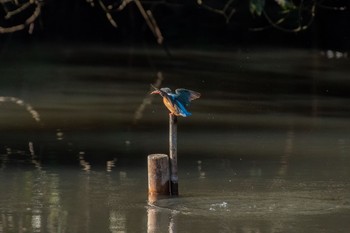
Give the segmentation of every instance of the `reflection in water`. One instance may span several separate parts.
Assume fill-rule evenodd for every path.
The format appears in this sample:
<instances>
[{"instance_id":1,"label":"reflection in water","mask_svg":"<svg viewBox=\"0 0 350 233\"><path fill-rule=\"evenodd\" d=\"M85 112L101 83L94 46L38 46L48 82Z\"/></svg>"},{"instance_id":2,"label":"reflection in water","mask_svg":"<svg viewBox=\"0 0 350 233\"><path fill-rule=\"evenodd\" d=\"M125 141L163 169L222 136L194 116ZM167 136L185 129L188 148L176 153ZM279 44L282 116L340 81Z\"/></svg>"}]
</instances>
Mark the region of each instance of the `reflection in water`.
<instances>
[{"instance_id":1,"label":"reflection in water","mask_svg":"<svg viewBox=\"0 0 350 233\"><path fill-rule=\"evenodd\" d=\"M153 206L148 206L147 209L147 233L177 233L177 214L179 214L175 211L171 211L167 210L165 211L157 207Z\"/></svg>"},{"instance_id":2,"label":"reflection in water","mask_svg":"<svg viewBox=\"0 0 350 233\"><path fill-rule=\"evenodd\" d=\"M106 171L108 172L112 172L112 170L115 166L115 164L117 160L115 157L113 160L110 160L106 162Z\"/></svg>"},{"instance_id":3,"label":"reflection in water","mask_svg":"<svg viewBox=\"0 0 350 233\"><path fill-rule=\"evenodd\" d=\"M147 93L145 98L143 99L142 103L137 109L134 115L134 118L133 123L135 124L140 120L142 119L144 112L146 107L152 103L153 95L150 95L150 91L149 93ZM160 70L157 74L157 78L155 82L154 81L153 86L157 87L157 88L161 86L163 79L163 74Z\"/></svg>"},{"instance_id":4,"label":"reflection in water","mask_svg":"<svg viewBox=\"0 0 350 233\"><path fill-rule=\"evenodd\" d=\"M26 159L30 159L31 158L33 164L35 164L37 168L40 168L40 164L36 158L36 154L34 148L34 143L26 138L24 140L25 142L17 148L18 147L13 148L9 146L6 146L6 155L9 156L19 155ZM41 122L40 115L32 106L32 105L19 98L15 97L7 96L0 96L0 104L5 103L11 103L15 104L20 107L25 109L30 115L33 120L38 123ZM22 124L24 121L22 118L16 119L17 115L21 115L16 112L14 116L11 115L11 110L7 111L2 110L3 113L9 112L11 116L7 118L6 117L7 121L2 123L5 123L5 125L10 126L12 122L6 122L11 120L15 119L14 125L18 126ZM18 143L19 142L15 141L10 143L11 145L12 143L17 146ZM18 149L22 147L27 147L28 151L26 150ZM2 166L6 166L4 162ZM24 144L28 142L27 146ZM7 137L4 139L7 140ZM29 155L27 154L29 151ZM3 146L5 145L0 145Z\"/></svg>"},{"instance_id":5,"label":"reflection in water","mask_svg":"<svg viewBox=\"0 0 350 233\"><path fill-rule=\"evenodd\" d=\"M162 200L155 206L150 206L145 209L147 196L145 188L142 184L146 181L141 177L146 174L146 170L138 171L129 167L119 167L115 170L107 170L83 172L79 169L52 168L43 166L41 170L36 169L31 163L32 169L19 170L9 166L0 169L0 183L8 189L0 191L0 232L111 232L115 233L138 232L213 232L280 232L280 229L288 229L288 226L299 223L306 216L325 216L338 215L342 212L350 209L349 200L347 194L350 190L349 183L330 181L318 182L299 180L290 180L285 175L282 183L278 183L278 177L274 171L279 170L280 162L270 171L271 167L261 167L256 163L243 163L236 160L208 160L204 158L200 160L201 171L205 168L206 176L197 176L198 159L187 161L183 157L183 161L191 167L181 167L192 172L196 176L182 179L182 195L178 198L173 198ZM251 170L260 170L260 175L252 175ZM288 167L288 173L293 173L294 167ZM303 227L313 230L308 224ZM341 174L346 175L345 166ZM233 170L238 171L235 176Z\"/></svg>"},{"instance_id":6,"label":"reflection in water","mask_svg":"<svg viewBox=\"0 0 350 233\"><path fill-rule=\"evenodd\" d=\"M3 151L0 157L0 232L204 232L316 232L320 230L330 232L343 225L339 232L346 233L350 227L348 220L350 216L349 150L348 65L341 59L314 59L314 55L293 51L287 55L264 53L248 54L240 53L174 52L173 64L167 63L159 54L157 63L165 64L163 72L157 74L157 82L168 76L166 85L183 86L204 91L207 96L194 107L193 117L181 120L180 150L181 197L164 200L155 207L145 208L147 201L147 177L145 158L149 152L163 150L167 143L166 114L153 114L156 104L146 107L149 102L144 96L154 76L154 70L142 65L128 70L116 65L124 54L117 49L97 53L105 58L102 63L96 62L95 52L70 50L52 63L29 63L34 75L27 79L16 78L24 85L14 85L13 90L5 90L7 83L0 85L0 90L13 96L20 92L29 97L31 103L40 113L16 97L0 97L0 102L9 102L10 110L2 113L7 120L18 119L19 108L31 122L16 121L12 129L5 123L1 129ZM15 70L6 70L1 62L4 75L12 78L20 76ZM27 148L24 153L15 147L19 140ZM70 157L70 166L60 165L59 160ZM56 82L41 82L40 77L49 77ZM136 59L144 61L144 53Z\"/></svg>"},{"instance_id":7,"label":"reflection in water","mask_svg":"<svg viewBox=\"0 0 350 233\"><path fill-rule=\"evenodd\" d=\"M30 105L31 104L26 103L21 99L15 97L1 96L0 97L0 103L3 102L10 102L15 104L19 106L24 108L31 116L36 122L41 122L39 113Z\"/></svg>"},{"instance_id":8,"label":"reflection in water","mask_svg":"<svg viewBox=\"0 0 350 233\"><path fill-rule=\"evenodd\" d=\"M280 162L280 167L278 171L278 175L282 177L286 175L288 170L289 161L290 157L293 152L294 143L295 133L294 129L291 129L287 131L285 146L284 151L284 152L281 157Z\"/></svg>"},{"instance_id":9,"label":"reflection in water","mask_svg":"<svg viewBox=\"0 0 350 233\"><path fill-rule=\"evenodd\" d=\"M121 212L119 212L115 210L111 210L110 213L109 219L110 223L109 225L109 229L111 233L125 233L127 232L126 227L126 215Z\"/></svg>"},{"instance_id":10,"label":"reflection in water","mask_svg":"<svg viewBox=\"0 0 350 233\"><path fill-rule=\"evenodd\" d=\"M333 59L346 58L344 59L348 58L348 54L347 52L343 52L331 50L326 50L328 51L322 51L321 54L329 59Z\"/></svg>"},{"instance_id":11,"label":"reflection in water","mask_svg":"<svg viewBox=\"0 0 350 233\"><path fill-rule=\"evenodd\" d=\"M32 225L33 232L41 232L42 223L41 219L41 215L39 215L33 214L32 217L31 225Z\"/></svg>"},{"instance_id":12,"label":"reflection in water","mask_svg":"<svg viewBox=\"0 0 350 233\"><path fill-rule=\"evenodd\" d=\"M156 233L158 228L160 228L157 225L157 212L156 208L150 207L147 210L147 214L148 218L147 223L147 233Z\"/></svg>"},{"instance_id":13,"label":"reflection in water","mask_svg":"<svg viewBox=\"0 0 350 233\"><path fill-rule=\"evenodd\" d=\"M197 166L199 177L200 179L204 179L206 174L204 170L203 172L202 165L202 161L200 160L198 160L197 163L198 166Z\"/></svg>"},{"instance_id":14,"label":"reflection in water","mask_svg":"<svg viewBox=\"0 0 350 233\"><path fill-rule=\"evenodd\" d=\"M6 187L7 187L6 192L2 191L0 194L0 211L1 215L0 224L0 232L66 232L65 230L67 223L66 215L62 209L62 204L60 196L59 183L59 177L55 174L49 174L46 172L35 169L28 172L19 172L1 171L2 175L1 183Z\"/></svg>"},{"instance_id":15,"label":"reflection in water","mask_svg":"<svg viewBox=\"0 0 350 233\"><path fill-rule=\"evenodd\" d=\"M97 194L104 189L104 182L103 177L92 177L89 175L80 176L78 180L73 177L79 175L68 173L66 178L64 173L58 174L36 169L25 172L21 171L18 173L11 172L11 167L2 167L1 173L3 173L0 180L4 187L11 187L4 192L4 188L0 194L0 211L1 215L0 222L0 232L20 232L24 231L33 232L73 232L68 229L76 229L77 220L82 222L81 227L87 233L93 221L90 203L95 202L92 200L101 194ZM126 220L124 211L119 212L112 209L110 212L110 228L112 232L126 232ZM130 185L130 179L127 180L127 172L121 172L119 178L121 184ZM60 187L61 179L64 185L74 185L73 193ZM105 182L107 188L121 188L112 180ZM75 211L82 212L82 219L77 219L72 215ZM91 184L95 185L98 183L103 188L99 190ZM102 204L102 208L108 210L103 201L97 205ZM67 224L74 222L75 227L67 227ZM68 192L66 197L62 199L62 193ZM7 162L2 159L1 163ZM72 204L72 208L68 207Z\"/></svg>"},{"instance_id":16,"label":"reflection in water","mask_svg":"<svg viewBox=\"0 0 350 233\"><path fill-rule=\"evenodd\" d=\"M28 144L29 150L29 152L32 157L35 156L34 146L33 142L29 142Z\"/></svg>"},{"instance_id":17,"label":"reflection in water","mask_svg":"<svg viewBox=\"0 0 350 233\"><path fill-rule=\"evenodd\" d=\"M6 148L6 154L4 154L0 155L0 161L1 167L0 165L0 170L5 169L7 165L7 163L11 162L11 161L13 157L20 158L26 162L28 162L36 168L36 169L41 170L42 166L40 161L35 153L34 148L34 144L31 142L28 143L29 150L29 154L26 153L26 152L19 150L15 150L10 148Z\"/></svg>"},{"instance_id":18,"label":"reflection in water","mask_svg":"<svg viewBox=\"0 0 350 233\"><path fill-rule=\"evenodd\" d=\"M64 134L61 129L57 129L56 132L56 138L59 142L60 141L64 139Z\"/></svg>"},{"instance_id":19,"label":"reflection in water","mask_svg":"<svg viewBox=\"0 0 350 233\"><path fill-rule=\"evenodd\" d=\"M91 170L91 166L89 162L87 162L84 158L85 152L79 152L79 159L80 165L84 171L89 172Z\"/></svg>"}]
</instances>

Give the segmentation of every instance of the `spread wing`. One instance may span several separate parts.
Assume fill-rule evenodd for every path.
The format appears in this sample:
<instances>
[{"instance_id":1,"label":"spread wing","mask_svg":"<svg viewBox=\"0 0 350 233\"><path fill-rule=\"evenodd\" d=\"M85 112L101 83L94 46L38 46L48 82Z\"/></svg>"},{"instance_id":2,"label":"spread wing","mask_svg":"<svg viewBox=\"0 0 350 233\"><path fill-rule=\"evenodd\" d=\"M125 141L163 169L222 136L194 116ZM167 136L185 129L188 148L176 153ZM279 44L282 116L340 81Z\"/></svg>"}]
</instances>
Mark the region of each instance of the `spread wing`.
<instances>
[{"instance_id":1,"label":"spread wing","mask_svg":"<svg viewBox=\"0 0 350 233\"><path fill-rule=\"evenodd\" d=\"M201 94L197 92L190 90L184 89L180 88L182 89L175 89L176 97L184 106L189 106L190 101L194 100L195 99L200 98Z\"/></svg>"}]
</instances>

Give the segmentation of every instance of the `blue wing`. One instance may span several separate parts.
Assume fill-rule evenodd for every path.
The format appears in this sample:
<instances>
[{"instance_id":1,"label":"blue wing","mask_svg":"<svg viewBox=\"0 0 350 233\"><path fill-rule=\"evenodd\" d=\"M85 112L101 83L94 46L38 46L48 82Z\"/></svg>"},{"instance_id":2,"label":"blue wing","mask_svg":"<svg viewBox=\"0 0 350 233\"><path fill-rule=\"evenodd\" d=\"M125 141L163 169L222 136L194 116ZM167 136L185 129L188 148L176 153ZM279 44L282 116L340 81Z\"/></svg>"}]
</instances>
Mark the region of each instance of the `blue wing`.
<instances>
[{"instance_id":1,"label":"blue wing","mask_svg":"<svg viewBox=\"0 0 350 233\"><path fill-rule=\"evenodd\" d=\"M185 89L180 88L175 90L175 98L179 101L186 107L188 107L191 101L200 97L202 95L199 93L191 90Z\"/></svg>"},{"instance_id":2,"label":"blue wing","mask_svg":"<svg viewBox=\"0 0 350 233\"><path fill-rule=\"evenodd\" d=\"M170 108L173 108L175 113L184 117L191 116L191 113L187 110L185 105L178 99L178 95L176 94L171 94L173 93L169 94L168 93L169 103L171 104Z\"/></svg>"},{"instance_id":3,"label":"blue wing","mask_svg":"<svg viewBox=\"0 0 350 233\"><path fill-rule=\"evenodd\" d=\"M187 111L186 107L178 100L175 100L175 106L177 110L177 111L181 116L185 117L193 115L191 113Z\"/></svg>"}]
</instances>

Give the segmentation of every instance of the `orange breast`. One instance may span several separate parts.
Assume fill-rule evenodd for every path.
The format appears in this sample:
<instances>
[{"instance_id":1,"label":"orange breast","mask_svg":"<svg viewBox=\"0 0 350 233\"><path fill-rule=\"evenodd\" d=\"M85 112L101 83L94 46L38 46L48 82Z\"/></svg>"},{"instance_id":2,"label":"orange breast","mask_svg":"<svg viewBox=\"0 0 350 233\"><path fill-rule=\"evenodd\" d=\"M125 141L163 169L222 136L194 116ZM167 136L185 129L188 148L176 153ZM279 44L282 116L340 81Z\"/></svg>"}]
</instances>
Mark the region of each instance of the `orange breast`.
<instances>
[{"instance_id":1,"label":"orange breast","mask_svg":"<svg viewBox=\"0 0 350 233\"><path fill-rule=\"evenodd\" d=\"M176 115L176 110L173 105L168 99L164 97L163 100L164 105L167 107L170 112Z\"/></svg>"}]
</instances>

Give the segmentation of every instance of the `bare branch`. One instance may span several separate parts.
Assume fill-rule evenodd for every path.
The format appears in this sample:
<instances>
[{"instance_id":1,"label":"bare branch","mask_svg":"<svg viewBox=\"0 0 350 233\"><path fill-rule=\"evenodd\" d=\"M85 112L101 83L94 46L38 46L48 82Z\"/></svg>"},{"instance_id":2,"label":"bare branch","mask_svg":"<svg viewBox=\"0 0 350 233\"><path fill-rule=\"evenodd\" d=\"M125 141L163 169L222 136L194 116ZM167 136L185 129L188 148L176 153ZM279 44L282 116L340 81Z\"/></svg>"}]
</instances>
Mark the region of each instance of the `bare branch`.
<instances>
[{"instance_id":1,"label":"bare branch","mask_svg":"<svg viewBox=\"0 0 350 233\"><path fill-rule=\"evenodd\" d=\"M28 2L24 4L16 9L12 11L8 11L6 15L5 14L5 19L9 19L13 16L18 14L22 12L33 4L32 2Z\"/></svg>"},{"instance_id":2,"label":"bare branch","mask_svg":"<svg viewBox=\"0 0 350 233\"><path fill-rule=\"evenodd\" d=\"M319 7L325 9L331 10L342 11L348 10L348 7L344 5L344 6L337 7L325 5L324 6L323 1L318 1L317 3L317 7Z\"/></svg>"},{"instance_id":3,"label":"bare branch","mask_svg":"<svg viewBox=\"0 0 350 233\"><path fill-rule=\"evenodd\" d=\"M229 23L231 18L236 11L236 9L232 7L232 3L233 4L235 0L228 0L222 9L217 9L210 6L202 2L204 1L200 0L197 0L197 4L201 6L205 9L206 9L214 13L222 15L226 19L226 23Z\"/></svg>"},{"instance_id":4,"label":"bare branch","mask_svg":"<svg viewBox=\"0 0 350 233\"><path fill-rule=\"evenodd\" d=\"M154 33L157 39L158 44L162 44L162 43L164 39L160 30L155 19L154 18L152 12L149 10L147 10L147 14L154 28Z\"/></svg>"},{"instance_id":5,"label":"bare branch","mask_svg":"<svg viewBox=\"0 0 350 233\"><path fill-rule=\"evenodd\" d=\"M0 24L0 33L4 34L5 33L11 33L25 29L27 27L29 27L29 31L30 35L33 32L35 19L36 20L37 19L41 12L41 3L37 0L30 0L30 1L22 5L20 5L16 0L15 2L19 7L12 11L7 11L7 14L5 15L5 19L9 19L14 16L21 13L25 10L29 8L30 6L35 5L35 9L34 9L32 14L26 19L25 19L23 23L12 26L1 26ZM0 3L3 4L8 3L12 3L12 1L8 0L0 0Z\"/></svg>"},{"instance_id":6,"label":"bare branch","mask_svg":"<svg viewBox=\"0 0 350 233\"><path fill-rule=\"evenodd\" d=\"M141 14L145 20L148 26L154 35L157 39L158 44L162 44L163 41L163 37L159 28L151 12L152 11L147 11L147 14L141 3L139 0L134 0L135 3L139 10Z\"/></svg>"},{"instance_id":7,"label":"bare branch","mask_svg":"<svg viewBox=\"0 0 350 233\"><path fill-rule=\"evenodd\" d=\"M161 31L151 11L149 10L145 10L140 0L122 0L122 2L118 5L110 5L106 6L106 4L102 1L104 0L97 0L101 8L106 14L106 16L110 23L115 27L117 27L117 23L113 17L112 12L119 12L125 9L125 8L129 3L134 2L145 21L147 25L157 40L157 44L162 44L164 39L162 35ZM86 0L91 6L95 6L94 1L95 0ZM158 1L164 3L164 0L162 1Z\"/></svg>"},{"instance_id":8,"label":"bare branch","mask_svg":"<svg viewBox=\"0 0 350 233\"><path fill-rule=\"evenodd\" d=\"M265 17L271 26L282 31L287 32L299 32L307 29L312 23L314 19L315 15L316 4L313 4L310 10L310 18L308 22L304 24L301 23L301 18L302 18L301 14L301 10L299 8L299 21L297 27L293 28L285 28L279 25L285 21L286 17L280 19L275 22L274 22L266 12L264 9L263 13L264 17ZM302 7L301 5L300 7Z\"/></svg>"}]
</instances>

